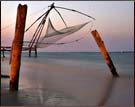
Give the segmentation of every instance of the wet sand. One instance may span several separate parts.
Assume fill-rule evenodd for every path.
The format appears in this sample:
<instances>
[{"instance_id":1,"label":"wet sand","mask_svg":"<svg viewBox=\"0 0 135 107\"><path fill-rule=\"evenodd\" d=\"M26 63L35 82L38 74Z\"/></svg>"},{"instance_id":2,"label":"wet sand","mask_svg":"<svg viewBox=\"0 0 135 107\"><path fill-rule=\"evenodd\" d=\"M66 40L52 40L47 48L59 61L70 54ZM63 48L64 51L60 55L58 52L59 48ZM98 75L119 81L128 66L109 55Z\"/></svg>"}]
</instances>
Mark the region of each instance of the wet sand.
<instances>
[{"instance_id":1,"label":"wet sand","mask_svg":"<svg viewBox=\"0 0 135 107\"><path fill-rule=\"evenodd\" d=\"M93 62L85 63L82 61L76 61L76 63L72 62L74 61L59 59L61 60L58 60L54 58L50 58L46 57L45 60L40 60L40 58L35 59L33 58L22 58L22 62L21 66L20 77L19 91L17 92L10 92L8 87L9 85L9 79L7 78L2 78L1 81L1 105L6 106L10 106L10 105L14 106L16 105L21 106L19 105L27 106L31 105L32 106L38 105L39 106L94 106L102 106L100 105L109 106L133 106L134 104L134 77L130 75L127 75L120 73L120 78L113 78L107 67L95 68L91 66L95 66ZM2 72L6 73L7 75L10 68L8 64L8 60L6 60L2 62ZM96 66L105 66L101 64L99 65Z\"/></svg>"}]
</instances>

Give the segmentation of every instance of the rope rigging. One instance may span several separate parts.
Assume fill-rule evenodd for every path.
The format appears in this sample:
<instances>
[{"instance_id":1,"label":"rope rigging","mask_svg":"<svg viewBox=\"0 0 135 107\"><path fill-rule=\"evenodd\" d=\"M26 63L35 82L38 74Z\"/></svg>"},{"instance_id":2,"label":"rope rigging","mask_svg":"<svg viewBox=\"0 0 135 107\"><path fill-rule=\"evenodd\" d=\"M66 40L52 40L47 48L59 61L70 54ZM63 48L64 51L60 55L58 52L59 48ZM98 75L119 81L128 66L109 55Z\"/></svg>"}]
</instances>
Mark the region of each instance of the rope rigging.
<instances>
[{"instance_id":1,"label":"rope rigging","mask_svg":"<svg viewBox=\"0 0 135 107\"><path fill-rule=\"evenodd\" d=\"M55 42L60 39L64 37L65 36L61 37L63 36L60 37L60 35L64 34L68 35L73 33L80 29L85 25L87 24L85 24L80 26L80 25L72 27L67 27L66 21L65 23L65 21L60 13L56 8L64 9L67 10L79 13L83 15L93 19L94 20L96 19L88 15L83 13L76 10L64 8L65 7L60 7L54 6L54 3L53 3L49 6L47 7L51 7L43 14L35 21L30 25L31 26L27 28L25 32L27 32L41 17L42 19L42 20L38 26L28 46L28 47L32 48L34 46L32 45L39 47L42 45L40 44L66 44L64 43L52 43ZM48 26L51 26L47 28L46 35L40 39L41 34L45 23L46 22L46 18L47 18L51 10L53 10L54 9L56 11L62 20L64 24L66 27L67 28L62 29L59 31L56 30L53 26L50 20L49 18L50 25L49 23ZM46 42L46 41L46 39L50 38L51 37L56 35L59 35L58 39L56 38L53 40L47 40L50 42ZM44 20L44 23L41 22ZM77 39L76 41L78 41ZM45 41L44 43L43 41L44 41Z\"/></svg>"},{"instance_id":2,"label":"rope rigging","mask_svg":"<svg viewBox=\"0 0 135 107\"><path fill-rule=\"evenodd\" d=\"M41 44L47 44L58 45L67 44L77 42L85 38L86 37L82 37L80 38L72 41L66 42L60 42L54 43L56 42L52 43L54 42L50 43L38 43ZM28 41L23 41L26 43L31 43Z\"/></svg>"},{"instance_id":3,"label":"rope rigging","mask_svg":"<svg viewBox=\"0 0 135 107\"><path fill-rule=\"evenodd\" d=\"M57 13L58 13L66 27L67 27L67 25L59 11L55 8L54 8Z\"/></svg>"},{"instance_id":4,"label":"rope rigging","mask_svg":"<svg viewBox=\"0 0 135 107\"><path fill-rule=\"evenodd\" d=\"M64 8L64 7L55 6L55 8L58 8L68 10L74 12L76 12L88 17L94 19L92 20L97 20L95 18L86 14L73 9Z\"/></svg>"},{"instance_id":5,"label":"rope rigging","mask_svg":"<svg viewBox=\"0 0 135 107\"><path fill-rule=\"evenodd\" d=\"M29 48L33 48L31 47L35 46L39 47L37 46L45 44L48 45L59 45L66 44L70 43L77 42L84 38L85 37L82 37L73 41L66 42L56 43L56 41L57 41L68 35L69 35L79 30L84 26L89 23L89 22L82 24L74 26L70 26L68 27L64 19L61 14L58 10L59 9L69 10L70 11L75 12L88 17L94 20L96 19L94 18L93 17L86 14L73 9L63 8L65 7L54 6L54 3L52 3L49 7L48 5L49 9L36 19L25 31L25 33L38 21L42 18L42 19L38 25L38 26L35 31L30 41L24 41L24 43L30 43L28 45ZM50 20L50 23L48 23L48 27L47 30L48 30L45 35L44 37L40 38L41 36L42 31L44 27L46 20L49 14L53 9L55 10L60 17L66 28L64 28L58 31L54 28ZM56 37L56 36L59 37L54 39L54 40L49 39L47 43L47 39L49 38ZM42 11L44 9L43 7ZM27 44L23 44L25 45ZM63 35L65 36L62 36Z\"/></svg>"},{"instance_id":6,"label":"rope rigging","mask_svg":"<svg viewBox=\"0 0 135 107\"><path fill-rule=\"evenodd\" d=\"M46 7L42 8L42 9L37 11L33 13L26 17L28 17L28 18L33 16L34 15L38 14L39 12L46 9L48 7ZM14 22L0 29L3 31L8 28L12 26L13 24L14 26L16 22ZM39 17L39 19L40 19L40 18ZM38 22L38 19L37 20ZM27 27L27 29L28 29L28 28ZM26 31L25 30L25 32L26 32Z\"/></svg>"},{"instance_id":7,"label":"rope rigging","mask_svg":"<svg viewBox=\"0 0 135 107\"><path fill-rule=\"evenodd\" d=\"M39 20L46 14L46 12L43 14L30 25L25 31L26 32Z\"/></svg>"},{"instance_id":8,"label":"rope rigging","mask_svg":"<svg viewBox=\"0 0 135 107\"><path fill-rule=\"evenodd\" d=\"M79 38L80 39L71 40L73 41L63 42L59 42L55 43L57 42L53 42L39 43L40 44L54 45L63 45L73 43L78 42L86 37L88 37L86 36L90 34L88 33L92 31L93 23L92 24L88 32L84 35L87 35ZM23 41L26 43L30 43L30 41Z\"/></svg>"}]
</instances>

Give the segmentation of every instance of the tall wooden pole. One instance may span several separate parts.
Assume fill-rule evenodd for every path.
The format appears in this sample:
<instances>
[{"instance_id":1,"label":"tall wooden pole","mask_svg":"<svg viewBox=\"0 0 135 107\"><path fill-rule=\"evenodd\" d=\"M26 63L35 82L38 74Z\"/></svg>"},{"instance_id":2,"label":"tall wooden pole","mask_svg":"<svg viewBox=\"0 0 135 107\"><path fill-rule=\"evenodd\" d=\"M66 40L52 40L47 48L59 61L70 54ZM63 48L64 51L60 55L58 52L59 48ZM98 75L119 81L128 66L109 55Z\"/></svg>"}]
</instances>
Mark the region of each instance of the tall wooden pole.
<instances>
[{"instance_id":1,"label":"tall wooden pole","mask_svg":"<svg viewBox=\"0 0 135 107\"><path fill-rule=\"evenodd\" d=\"M116 69L109 55L109 54L106 49L104 43L101 38L99 34L96 30L95 30L91 32L97 44L100 49L102 55L106 63L110 69L111 72L113 76L118 77L119 77L119 75L116 71Z\"/></svg>"},{"instance_id":2,"label":"tall wooden pole","mask_svg":"<svg viewBox=\"0 0 135 107\"><path fill-rule=\"evenodd\" d=\"M25 29L25 25L27 10L27 5L23 5L19 4L17 11L17 17L16 22L15 35L12 45L12 50L11 59L11 63L10 78L10 90L13 91L18 90L19 80L19 74L21 62L21 54L23 43L24 33Z\"/></svg>"}]
</instances>

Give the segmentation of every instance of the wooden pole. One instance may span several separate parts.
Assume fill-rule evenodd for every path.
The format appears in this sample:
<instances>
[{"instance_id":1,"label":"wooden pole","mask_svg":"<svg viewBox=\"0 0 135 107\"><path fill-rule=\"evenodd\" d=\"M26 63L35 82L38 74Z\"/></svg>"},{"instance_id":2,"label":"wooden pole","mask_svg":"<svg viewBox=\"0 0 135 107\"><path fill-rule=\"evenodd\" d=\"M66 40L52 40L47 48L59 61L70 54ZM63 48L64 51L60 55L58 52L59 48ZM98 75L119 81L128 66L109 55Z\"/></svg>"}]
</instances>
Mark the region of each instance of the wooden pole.
<instances>
[{"instance_id":1,"label":"wooden pole","mask_svg":"<svg viewBox=\"0 0 135 107\"><path fill-rule=\"evenodd\" d=\"M109 55L109 54L106 49L104 43L101 38L99 34L96 30L95 30L91 32L97 44L100 49L102 55L106 63L110 69L111 72L114 77L119 77L119 75L116 71L116 69Z\"/></svg>"},{"instance_id":2,"label":"wooden pole","mask_svg":"<svg viewBox=\"0 0 135 107\"><path fill-rule=\"evenodd\" d=\"M3 46L2 54L3 52L3 58L5 58L5 51L4 53L5 48Z\"/></svg>"},{"instance_id":3,"label":"wooden pole","mask_svg":"<svg viewBox=\"0 0 135 107\"><path fill-rule=\"evenodd\" d=\"M35 44L35 57L37 57L37 46Z\"/></svg>"},{"instance_id":4,"label":"wooden pole","mask_svg":"<svg viewBox=\"0 0 135 107\"><path fill-rule=\"evenodd\" d=\"M29 47L29 57L31 57L31 47Z\"/></svg>"},{"instance_id":5,"label":"wooden pole","mask_svg":"<svg viewBox=\"0 0 135 107\"><path fill-rule=\"evenodd\" d=\"M21 62L21 54L23 43L24 33L25 29L25 25L27 10L27 5L23 5L19 4L17 11L16 27L15 31L15 35L12 45L11 63L10 78L10 89L11 91L15 91L18 90L19 80L19 74Z\"/></svg>"}]
</instances>

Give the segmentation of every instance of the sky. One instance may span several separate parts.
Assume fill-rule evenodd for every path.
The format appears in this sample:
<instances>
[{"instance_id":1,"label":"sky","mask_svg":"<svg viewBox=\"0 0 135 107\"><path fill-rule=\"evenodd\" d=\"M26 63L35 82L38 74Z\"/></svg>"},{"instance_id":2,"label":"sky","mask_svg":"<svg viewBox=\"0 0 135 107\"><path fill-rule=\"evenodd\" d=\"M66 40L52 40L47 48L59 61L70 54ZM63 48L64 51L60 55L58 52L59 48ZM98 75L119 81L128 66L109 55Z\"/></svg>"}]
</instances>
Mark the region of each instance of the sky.
<instances>
[{"instance_id":1,"label":"sky","mask_svg":"<svg viewBox=\"0 0 135 107\"><path fill-rule=\"evenodd\" d=\"M27 28L33 22L41 15L45 12L47 11L49 5L54 2L56 6L59 6L67 8L74 9L87 14L95 18L96 20L91 23L78 32L74 34L67 38L67 37L59 41L62 41L60 42L72 41L84 36L86 37L78 42L62 45L56 46L58 45L53 45L43 49L39 49L39 51L64 52L79 51L99 51L99 48L98 48L96 43L90 32L95 29L98 31L104 42L108 51L133 51L134 49L134 1L2 1L1 4L1 45L11 45L12 41L14 37L15 27L16 17L17 7L19 3L23 4L27 4L28 8L27 12L26 27ZM62 15L66 22L68 26L70 26L83 23L93 19L88 18L77 13L72 12L58 9ZM54 26L58 29L63 28L64 26L58 15L55 11L52 11L49 16L50 17L52 21ZM25 33L24 39L26 40L30 39L36 28L38 23L37 22L30 30L26 35ZM43 34L45 34L45 30L44 29Z\"/></svg>"}]
</instances>

